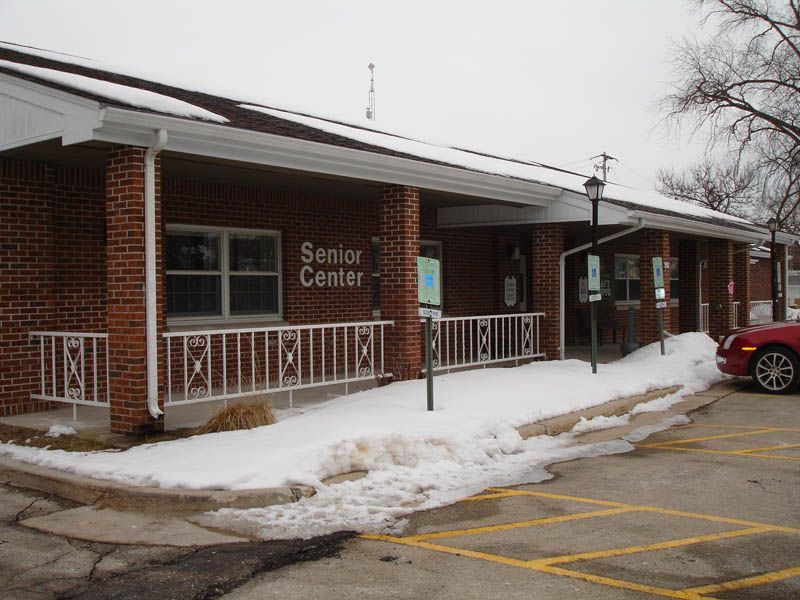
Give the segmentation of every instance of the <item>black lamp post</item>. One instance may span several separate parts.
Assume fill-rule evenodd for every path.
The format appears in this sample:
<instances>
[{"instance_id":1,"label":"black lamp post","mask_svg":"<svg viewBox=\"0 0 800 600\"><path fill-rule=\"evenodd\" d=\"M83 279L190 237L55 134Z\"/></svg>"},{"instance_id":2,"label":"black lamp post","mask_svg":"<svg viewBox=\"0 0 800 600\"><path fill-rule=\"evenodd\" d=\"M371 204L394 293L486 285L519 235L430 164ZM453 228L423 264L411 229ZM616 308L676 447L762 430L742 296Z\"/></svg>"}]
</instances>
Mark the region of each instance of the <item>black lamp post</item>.
<instances>
[{"instance_id":1,"label":"black lamp post","mask_svg":"<svg viewBox=\"0 0 800 600\"><path fill-rule=\"evenodd\" d=\"M777 316L778 299L777 292L777 272L775 250L776 233L778 226L777 220L772 216L767 222L767 227L771 234L770 258L771 270L771 284L772 306L772 320L775 321Z\"/></svg>"},{"instance_id":2,"label":"black lamp post","mask_svg":"<svg viewBox=\"0 0 800 600\"><path fill-rule=\"evenodd\" d=\"M592 238L591 255L597 256L598 250L598 206L599 202L602 198L605 185L603 181L595 176L593 176L584 183L587 196L592 203L592 219L591 226ZM597 326L596 303L590 299L591 323L591 354L592 372L597 374ZM592 290L590 288L589 293L591 297Z\"/></svg>"}]
</instances>

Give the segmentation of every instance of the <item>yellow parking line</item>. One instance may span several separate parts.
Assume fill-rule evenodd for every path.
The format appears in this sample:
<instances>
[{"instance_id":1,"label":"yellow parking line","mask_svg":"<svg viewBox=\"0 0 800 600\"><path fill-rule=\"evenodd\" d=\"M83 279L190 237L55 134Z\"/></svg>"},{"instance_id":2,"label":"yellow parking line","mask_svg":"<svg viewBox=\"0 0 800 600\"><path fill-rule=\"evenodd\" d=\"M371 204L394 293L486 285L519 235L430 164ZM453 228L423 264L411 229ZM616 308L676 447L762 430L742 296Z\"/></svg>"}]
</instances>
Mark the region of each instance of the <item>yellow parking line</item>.
<instances>
[{"instance_id":1,"label":"yellow parking line","mask_svg":"<svg viewBox=\"0 0 800 600\"><path fill-rule=\"evenodd\" d=\"M800 576L800 567L795 567L759 575L722 583L685 589L680 591L688 593L703 594L701 595L723 591L728 591L768 584Z\"/></svg>"},{"instance_id":2,"label":"yellow parking line","mask_svg":"<svg viewBox=\"0 0 800 600\"><path fill-rule=\"evenodd\" d=\"M751 453L740 451L726 451L698 448L682 448L673 446L667 447L655 444L642 444L637 447L658 449L660 450L686 452L697 452L723 455L742 456L770 459L796 461L800 460L800 457L793 457L778 455Z\"/></svg>"},{"instance_id":3,"label":"yellow parking line","mask_svg":"<svg viewBox=\"0 0 800 600\"><path fill-rule=\"evenodd\" d=\"M667 588L663 588L601 576L569 570L553 566L542 566L540 567L529 567L537 571L574 578L622 589L642 592L665 597L692 600L697 600L705 597L688 590L675 590Z\"/></svg>"},{"instance_id":4,"label":"yellow parking line","mask_svg":"<svg viewBox=\"0 0 800 600\"><path fill-rule=\"evenodd\" d=\"M759 429L768 429L776 431L800 432L800 429L794 428L787 428L780 426L750 425L746 426L742 425L712 424L691 423L685 425L672 427L672 429L678 429L694 427L695 428L718 428L741 429L748 429L752 430Z\"/></svg>"},{"instance_id":5,"label":"yellow parking line","mask_svg":"<svg viewBox=\"0 0 800 600\"><path fill-rule=\"evenodd\" d=\"M751 535L772 531L771 527L751 527L751 528L701 535L644 545L634 546L581 553L569 555L564 555L543 559L531 560L529 564L538 566L560 564L579 561L613 557L643 552L656 551L702 543Z\"/></svg>"},{"instance_id":6,"label":"yellow parking line","mask_svg":"<svg viewBox=\"0 0 800 600\"><path fill-rule=\"evenodd\" d=\"M772 450L776 450L798 448L800 447L800 444L786 444L782 445L777 445L757 448L753 448L741 449L734 452L741 453L752 453L768 451Z\"/></svg>"},{"instance_id":7,"label":"yellow parking line","mask_svg":"<svg viewBox=\"0 0 800 600\"><path fill-rule=\"evenodd\" d=\"M672 516L677 516L719 523L755 528L764 528L776 532L795 534L800 534L800 529L778 525L768 524L739 519L725 517L714 515L648 506L639 506L639 511L650 512Z\"/></svg>"},{"instance_id":8,"label":"yellow parking line","mask_svg":"<svg viewBox=\"0 0 800 600\"><path fill-rule=\"evenodd\" d=\"M507 491L513 495L517 495L532 496L558 500L566 500L603 506L620 507L631 507L632 505L624 503L612 501L599 500L582 497L542 492L535 492L527 490L509 489ZM498 491L505 488L490 488L490 491Z\"/></svg>"},{"instance_id":9,"label":"yellow parking line","mask_svg":"<svg viewBox=\"0 0 800 600\"><path fill-rule=\"evenodd\" d=\"M460 503L465 502L480 501L490 499L497 499L516 495L508 492L504 492L502 493L491 493L481 494L465 498L458 501Z\"/></svg>"},{"instance_id":10,"label":"yellow parking line","mask_svg":"<svg viewBox=\"0 0 800 600\"><path fill-rule=\"evenodd\" d=\"M638 509L628 507L569 514L552 517L546 517L537 519L463 529L442 531L403 537L404 540L417 541L446 538L505 531L522 528L551 524L568 522L590 518L609 516L635 511Z\"/></svg>"},{"instance_id":11,"label":"yellow parking line","mask_svg":"<svg viewBox=\"0 0 800 600\"><path fill-rule=\"evenodd\" d=\"M751 431L746 431L737 433L721 434L717 435L686 439L675 440L663 442L656 442L650 445L661 447L707 441L721 439L747 436L754 435L762 435L776 432L774 431L776 430L764 428Z\"/></svg>"}]
</instances>

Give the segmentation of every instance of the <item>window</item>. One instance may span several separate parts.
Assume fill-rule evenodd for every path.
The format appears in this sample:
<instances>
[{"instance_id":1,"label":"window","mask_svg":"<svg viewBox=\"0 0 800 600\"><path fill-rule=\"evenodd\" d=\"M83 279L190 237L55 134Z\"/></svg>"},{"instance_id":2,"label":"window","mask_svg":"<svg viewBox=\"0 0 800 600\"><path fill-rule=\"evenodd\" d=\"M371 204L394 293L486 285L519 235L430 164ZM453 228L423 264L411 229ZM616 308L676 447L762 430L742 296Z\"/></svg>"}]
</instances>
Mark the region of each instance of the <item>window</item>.
<instances>
[{"instance_id":1,"label":"window","mask_svg":"<svg viewBox=\"0 0 800 600\"><path fill-rule=\"evenodd\" d=\"M680 290L679 273L679 262L678 258L669 258L670 270L670 299L678 299Z\"/></svg>"},{"instance_id":2,"label":"window","mask_svg":"<svg viewBox=\"0 0 800 600\"><path fill-rule=\"evenodd\" d=\"M640 297L639 257L634 255L617 255L615 258L615 297L616 301L638 301Z\"/></svg>"},{"instance_id":3,"label":"window","mask_svg":"<svg viewBox=\"0 0 800 600\"><path fill-rule=\"evenodd\" d=\"M279 316L280 309L280 235L274 232L175 227L168 227L166 239L166 276L167 316L178 318L200 317L225 319L255 315Z\"/></svg>"},{"instance_id":4,"label":"window","mask_svg":"<svg viewBox=\"0 0 800 600\"><path fill-rule=\"evenodd\" d=\"M372 238L372 304L373 312L377 314L380 310L380 242L379 238ZM434 258L440 261L440 276L441 278L442 243L433 241L420 241L420 245L419 256L430 258ZM440 280L440 290L442 288Z\"/></svg>"}]
</instances>

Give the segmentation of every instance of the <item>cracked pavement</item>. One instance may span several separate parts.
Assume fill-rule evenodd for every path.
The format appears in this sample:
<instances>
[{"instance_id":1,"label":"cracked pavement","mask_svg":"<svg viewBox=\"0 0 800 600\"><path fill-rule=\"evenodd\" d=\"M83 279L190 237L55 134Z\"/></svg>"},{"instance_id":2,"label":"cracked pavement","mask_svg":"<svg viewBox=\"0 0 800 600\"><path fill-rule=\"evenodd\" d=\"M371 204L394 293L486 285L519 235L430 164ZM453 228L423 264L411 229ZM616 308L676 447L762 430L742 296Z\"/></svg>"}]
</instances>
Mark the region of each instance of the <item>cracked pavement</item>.
<instances>
[{"instance_id":1,"label":"cracked pavement","mask_svg":"<svg viewBox=\"0 0 800 600\"><path fill-rule=\"evenodd\" d=\"M108 598L122 599L157 598L162 599L215 598L239 586L261 573L297 562L335 556L343 540L351 536L347 533L309 540L296 540L281 542L248 542L198 548L186 547L122 545L81 541L34 530L21 525L20 521L73 508L78 505L64 500L0 483L0 598L11 600L25 600L57 598L103 599Z\"/></svg>"}]
</instances>

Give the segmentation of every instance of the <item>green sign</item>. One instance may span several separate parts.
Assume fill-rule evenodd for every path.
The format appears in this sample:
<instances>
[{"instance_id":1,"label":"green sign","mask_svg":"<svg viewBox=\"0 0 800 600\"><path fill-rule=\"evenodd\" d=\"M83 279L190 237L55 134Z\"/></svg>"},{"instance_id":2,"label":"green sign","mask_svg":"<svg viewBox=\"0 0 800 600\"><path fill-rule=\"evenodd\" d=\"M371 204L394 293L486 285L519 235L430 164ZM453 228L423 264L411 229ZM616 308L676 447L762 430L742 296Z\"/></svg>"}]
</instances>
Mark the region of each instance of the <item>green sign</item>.
<instances>
[{"instance_id":1,"label":"green sign","mask_svg":"<svg viewBox=\"0 0 800 600\"><path fill-rule=\"evenodd\" d=\"M588 290L591 291L598 292L601 290L600 279L600 256L590 254L588 257Z\"/></svg>"},{"instance_id":2,"label":"green sign","mask_svg":"<svg viewBox=\"0 0 800 600\"><path fill-rule=\"evenodd\" d=\"M653 273L654 288L664 288L664 283L663 262L662 257L652 257Z\"/></svg>"},{"instance_id":3,"label":"green sign","mask_svg":"<svg viewBox=\"0 0 800 600\"><path fill-rule=\"evenodd\" d=\"M421 304L428 304L439 305L441 300L440 283L440 264L438 260L424 257L417 257L418 275L418 299Z\"/></svg>"}]
</instances>

